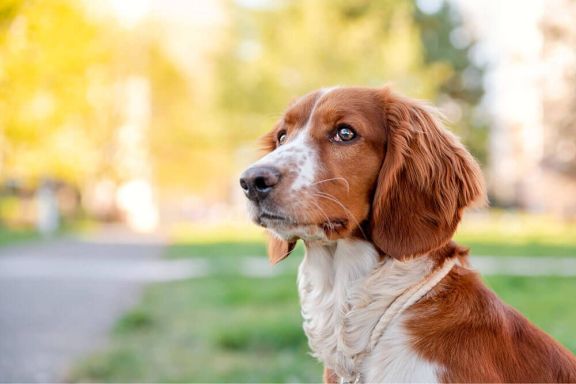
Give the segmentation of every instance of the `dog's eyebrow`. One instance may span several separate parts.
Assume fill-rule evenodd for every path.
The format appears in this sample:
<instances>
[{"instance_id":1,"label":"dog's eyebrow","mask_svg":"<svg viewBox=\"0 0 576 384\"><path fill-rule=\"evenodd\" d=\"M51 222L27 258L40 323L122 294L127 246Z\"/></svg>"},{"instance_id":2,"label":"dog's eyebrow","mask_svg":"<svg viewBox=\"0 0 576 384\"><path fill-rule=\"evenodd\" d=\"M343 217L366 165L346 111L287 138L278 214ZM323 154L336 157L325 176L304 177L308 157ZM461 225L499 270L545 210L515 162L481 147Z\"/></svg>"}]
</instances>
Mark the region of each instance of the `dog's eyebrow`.
<instances>
[{"instance_id":1,"label":"dog's eyebrow","mask_svg":"<svg viewBox=\"0 0 576 384\"><path fill-rule=\"evenodd\" d=\"M282 120L284 124L288 125L292 125L296 123L299 119L299 114L301 114L297 112L296 113L295 108L286 113L283 118Z\"/></svg>"}]
</instances>

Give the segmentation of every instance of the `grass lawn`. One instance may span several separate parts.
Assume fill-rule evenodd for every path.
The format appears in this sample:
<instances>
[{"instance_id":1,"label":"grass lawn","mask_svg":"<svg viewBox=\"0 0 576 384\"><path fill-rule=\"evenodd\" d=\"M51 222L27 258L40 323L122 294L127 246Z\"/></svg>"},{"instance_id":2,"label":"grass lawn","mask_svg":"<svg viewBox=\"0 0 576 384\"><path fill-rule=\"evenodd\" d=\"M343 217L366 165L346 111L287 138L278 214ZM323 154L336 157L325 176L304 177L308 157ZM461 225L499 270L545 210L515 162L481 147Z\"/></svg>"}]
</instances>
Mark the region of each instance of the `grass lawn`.
<instances>
[{"instance_id":1,"label":"grass lawn","mask_svg":"<svg viewBox=\"0 0 576 384\"><path fill-rule=\"evenodd\" d=\"M11 229L0 227L0 246L1 246L17 242L35 239L39 237L38 233L36 231L20 229Z\"/></svg>"},{"instance_id":2,"label":"grass lawn","mask_svg":"<svg viewBox=\"0 0 576 384\"><path fill-rule=\"evenodd\" d=\"M93 356L79 366L71 376L71 381L156 382L303 382L318 381L321 368L307 353L307 344L301 328L294 276L288 276L272 279L261 280L229 276L223 276L156 285L149 289L141 304L118 323L109 350Z\"/></svg>"},{"instance_id":3,"label":"grass lawn","mask_svg":"<svg viewBox=\"0 0 576 384\"><path fill-rule=\"evenodd\" d=\"M472 255L509 256L539 256L576 257L576 225L572 223L561 222L550 217L492 211L486 214L477 214L466 217L456 233L455 240L464 246L469 247Z\"/></svg>"},{"instance_id":4,"label":"grass lawn","mask_svg":"<svg viewBox=\"0 0 576 384\"><path fill-rule=\"evenodd\" d=\"M507 256L537 256L576 257L576 223L563 222L548 216L532 215L492 210L485 212L466 214L454 238L460 244L469 248L472 255ZM242 222L228 225L205 225L181 224L172 229L172 238L177 245L169 251L169 257L205 256L219 258L231 254L227 249L230 245L236 249L232 256L253 256L265 253L263 230L250 223Z\"/></svg>"},{"instance_id":5,"label":"grass lawn","mask_svg":"<svg viewBox=\"0 0 576 384\"><path fill-rule=\"evenodd\" d=\"M13 228L2 226L0 226L0 246L21 242L35 240L41 240L46 239L33 227ZM88 233L95 230L99 227L99 224L95 221L84 218L78 218L80 219L68 220L61 222L60 227L53 235L48 237L49 238L56 237L65 234L71 234Z\"/></svg>"},{"instance_id":6,"label":"grass lawn","mask_svg":"<svg viewBox=\"0 0 576 384\"><path fill-rule=\"evenodd\" d=\"M265 249L263 242L248 239L219 242L209 238L174 245L168 250L167 257L206 257L220 273L212 277L152 285L147 290L142 302L117 324L109 347L79 363L69 377L73 381L120 382L134 381L143 382L318 382L321 378L321 368L308 353L307 343L302 330L295 281L296 264L301 260L301 248L280 266L289 272L273 278L250 278L238 276L236 268L242 256L264 255ZM487 283L505 300L576 353L576 278L491 276L486 278ZM543 255L576 255L565 253L547 242L542 242L539 252ZM521 245L516 248L511 243L508 255L525 255L526 246Z\"/></svg>"}]
</instances>

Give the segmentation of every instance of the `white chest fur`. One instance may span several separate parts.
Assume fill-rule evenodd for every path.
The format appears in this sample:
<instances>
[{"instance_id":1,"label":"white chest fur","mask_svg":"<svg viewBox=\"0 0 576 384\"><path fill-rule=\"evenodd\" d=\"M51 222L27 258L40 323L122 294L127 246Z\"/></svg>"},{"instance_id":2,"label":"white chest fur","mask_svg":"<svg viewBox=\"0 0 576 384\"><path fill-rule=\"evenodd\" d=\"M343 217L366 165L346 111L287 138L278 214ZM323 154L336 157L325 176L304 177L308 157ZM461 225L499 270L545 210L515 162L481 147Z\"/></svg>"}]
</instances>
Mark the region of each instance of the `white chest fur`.
<instances>
[{"instance_id":1,"label":"white chest fur","mask_svg":"<svg viewBox=\"0 0 576 384\"><path fill-rule=\"evenodd\" d=\"M367 382L398 381L436 381L437 366L423 360L410 348L408 336L404 330L402 316L392 322L383 334L374 350L369 351L372 332L382 315L395 299L407 289L420 281L430 272L432 266L428 258L417 258L403 262L391 260L381 263L377 252L369 242L358 240L339 240L329 245L307 244L306 255L299 268L298 283L305 332L314 356L346 380L352 380L358 372L362 380ZM358 355L369 352L359 360Z\"/></svg>"}]
</instances>

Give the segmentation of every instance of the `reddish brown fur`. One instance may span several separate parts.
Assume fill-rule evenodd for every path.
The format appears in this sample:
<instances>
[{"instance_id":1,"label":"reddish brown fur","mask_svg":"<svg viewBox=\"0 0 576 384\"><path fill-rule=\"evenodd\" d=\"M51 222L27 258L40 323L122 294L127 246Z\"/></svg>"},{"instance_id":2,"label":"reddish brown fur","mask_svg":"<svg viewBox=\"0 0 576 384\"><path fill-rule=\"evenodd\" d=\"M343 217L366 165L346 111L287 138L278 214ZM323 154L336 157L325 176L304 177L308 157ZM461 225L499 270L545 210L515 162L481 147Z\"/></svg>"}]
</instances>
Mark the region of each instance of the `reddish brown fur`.
<instances>
[{"instance_id":1,"label":"reddish brown fur","mask_svg":"<svg viewBox=\"0 0 576 384\"><path fill-rule=\"evenodd\" d=\"M289 255L296 245L296 241L284 241L270 235L268 243L268 250L269 260L272 265L276 264L284 259Z\"/></svg>"},{"instance_id":2,"label":"reddish brown fur","mask_svg":"<svg viewBox=\"0 0 576 384\"><path fill-rule=\"evenodd\" d=\"M413 346L421 356L446 368L441 374L440 380L446 382L576 382L576 360L570 352L546 334L534 326L518 312L505 304L491 291L482 282L476 273L466 268L455 267L446 278L425 297L409 309L407 327L413 338ZM444 251L456 255L462 253L462 248L450 244Z\"/></svg>"},{"instance_id":3,"label":"reddish brown fur","mask_svg":"<svg viewBox=\"0 0 576 384\"><path fill-rule=\"evenodd\" d=\"M372 89L358 88L348 88L334 91L328 97L324 98L316 105L314 115L311 122L313 124L312 137L317 147L323 171L318 180L332 180L318 185L318 191L322 196L315 195L316 201L305 208L306 219L320 223L326 219L324 212L334 213L332 219L344 219L349 224L344 228L327 233L328 237L334 239L352 236L357 234L368 239L370 234L361 230L360 225L370 214L374 189L379 170L384 158L385 132L382 128L382 104L379 98L380 91ZM277 133L281 130L286 130L291 138L297 130L301 129L309 119L312 108L320 96L320 92L313 92L291 105L283 118L277 123L275 128L261 139L265 151L274 150L278 145L276 141ZM328 135L337 123L349 123L360 133L362 140L355 145L326 145ZM278 204L283 204L282 196L277 196ZM282 255L271 255L271 259L280 259ZM347 184L337 179L345 177ZM365 172L358 173L359 165ZM284 248L276 247L271 250Z\"/></svg>"},{"instance_id":4,"label":"reddish brown fur","mask_svg":"<svg viewBox=\"0 0 576 384\"><path fill-rule=\"evenodd\" d=\"M324 368L323 375L323 383L330 384L339 384L340 380L337 374L332 370L328 368Z\"/></svg>"},{"instance_id":5,"label":"reddish brown fur","mask_svg":"<svg viewBox=\"0 0 576 384\"><path fill-rule=\"evenodd\" d=\"M485 196L482 176L478 165L455 137L445 130L431 112L422 105L394 94L386 89L346 88L333 91L316 105L312 123L312 136L324 168L320 179L344 177L349 181L349 190L341 183L334 180L318 186L320 192L338 199L341 205L325 197L311 195L306 199L315 199L315 205L306 205L306 219L320 224L325 219L321 211L328 212L334 218L347 218L346 228L326 231L330 239L359 236L371 241L384 257L430 257L438 263L449 257L457 257L466 265L468 252L450 241L465 208L476 202L484 202ZM420 356L445 368L439 379L449 382L576 382L576 360L572 354L530 323L520 314L500 301L481 281L475 273L463 267L456 268L425 297L409 309L410 319L407 325L413 337L413 347ZM278 130L286 130L289 137L307 122L321 93L315 92L293 103L275 129L264 137L265 149L272 152L277 146L276 138ZM327 134L338 122L346 122L357 130L362 139L353 145L335 146L327 140ZM271 261L278 262L288 255L297 239L287 241L272 238L270 248ZM324 370L324 382L333 382L337 379L332 371Z\"/></svg>"},{"instance_id":6,"label":"reddish brown fur","mask_svg":"<svg viewBox=\"0 0 576 384\"><path fill-rule=\"evenodd\" d=\"M456 139L442 128L434 117L420 105L385 91L382 95L384 110L384 121L387 133L386 157L381 168L374 199L373 212L371 219L373 241L383 252L394 257L402 257L421 254L440 246L450 240L460 220L463 209L475 201L484 199L484 188L480 169L471 156Z\"/></svg>"}]
</instances>

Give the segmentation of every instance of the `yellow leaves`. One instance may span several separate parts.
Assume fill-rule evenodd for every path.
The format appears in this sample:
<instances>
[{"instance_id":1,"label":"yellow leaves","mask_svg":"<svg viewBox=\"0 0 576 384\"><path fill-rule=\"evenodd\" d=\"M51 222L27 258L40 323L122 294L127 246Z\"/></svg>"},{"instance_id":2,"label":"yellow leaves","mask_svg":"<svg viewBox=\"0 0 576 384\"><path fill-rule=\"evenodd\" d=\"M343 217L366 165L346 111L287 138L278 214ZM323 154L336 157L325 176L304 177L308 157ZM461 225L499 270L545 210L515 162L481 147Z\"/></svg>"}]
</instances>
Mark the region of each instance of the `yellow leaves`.
<instances>
[{"instance_id":1,"label":"yellow leaves","mask_svg":"<svg viewBox=\"0 0 576 384\"><path fill-rule=\"evenodd\" d=\"M18 177L21 181L36 180L44 176L58 177L68 181L79 182L95 172L98 154L102 149L102 120L94 116L100 112L94 105L94 95L103 93L92 84L92 94L88 92L90 69L99 66L107 60L105 52L111 47L97 26L87 21L77 3L64 0L38 1L31 0L22 4L7 23L4 38L0 40L0 113L0 134L5 144L0 150L4 161L3 177ZM108 76L100 74L99 82Z\"/></svg>"}]
</instances>

